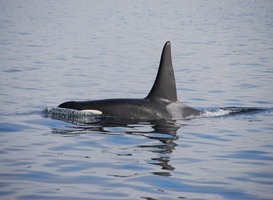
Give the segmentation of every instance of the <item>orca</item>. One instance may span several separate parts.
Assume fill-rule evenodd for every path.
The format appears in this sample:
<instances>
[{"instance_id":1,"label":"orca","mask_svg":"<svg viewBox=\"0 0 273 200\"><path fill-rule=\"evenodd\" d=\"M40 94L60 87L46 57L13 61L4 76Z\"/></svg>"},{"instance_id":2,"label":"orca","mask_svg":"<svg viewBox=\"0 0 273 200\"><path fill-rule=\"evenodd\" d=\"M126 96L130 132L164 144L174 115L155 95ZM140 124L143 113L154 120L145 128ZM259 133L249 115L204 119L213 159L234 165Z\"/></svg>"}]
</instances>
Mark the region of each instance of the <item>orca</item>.
<instances>
[{"instance_id":1,"label":"orca","mask_svg":"<svg viewBox=\"0 0 273 200\"><path fill-rule=\"evenodd\" d=\"M128 99L124 98L118 99L109 99L89 101L80 101L82 102L71 101L63 103L57 107L62 108L72 109L85 112L90 112L96 114L110 116L115 118L131 120L167 120L183 119L188 118L193 116L197 116L203 113L202 111L195 109L181 103L177 99L177 94L176 85L171 55L171 45L169 41L165 43L162 51L161 58L157 75L154 83L152 88L146 98L140 99Z\"/></svg>"}]
</instances>

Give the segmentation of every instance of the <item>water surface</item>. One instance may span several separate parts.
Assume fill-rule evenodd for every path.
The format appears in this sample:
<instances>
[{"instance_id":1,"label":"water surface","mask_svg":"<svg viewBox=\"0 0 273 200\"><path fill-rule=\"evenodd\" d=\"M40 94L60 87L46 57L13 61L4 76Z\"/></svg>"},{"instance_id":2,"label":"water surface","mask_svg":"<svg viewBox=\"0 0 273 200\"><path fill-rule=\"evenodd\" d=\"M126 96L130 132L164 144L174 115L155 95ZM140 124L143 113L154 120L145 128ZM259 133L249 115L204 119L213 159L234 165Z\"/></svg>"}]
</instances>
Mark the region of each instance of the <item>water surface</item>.
<instances>
[{"instance_id":1,"label":"water surface","mask_svg":"<svg viewBox=\"0 0 273 200\"><path fill-rule=\"evenodd\" d=\"M169 2L139 1L135 2L117 1L0 1L0 123L0 199L273 199L273 122L272 118L273 96L272 82L273 78L273 1L175 1ZM190 106L207 111L208 116L172 122L143 122L127 124L117 123L74 123L45 117L45 110L54 108L60 103L70 100L91 100L109 98L141 98L146 96L152 86L156 74L162 48L167 40L171 40L173 60L179 99ZM220 113L220 108L231 106L249 108L264 108L258 112L248 112L231 115Z\"/></svg>"}]
</instances>

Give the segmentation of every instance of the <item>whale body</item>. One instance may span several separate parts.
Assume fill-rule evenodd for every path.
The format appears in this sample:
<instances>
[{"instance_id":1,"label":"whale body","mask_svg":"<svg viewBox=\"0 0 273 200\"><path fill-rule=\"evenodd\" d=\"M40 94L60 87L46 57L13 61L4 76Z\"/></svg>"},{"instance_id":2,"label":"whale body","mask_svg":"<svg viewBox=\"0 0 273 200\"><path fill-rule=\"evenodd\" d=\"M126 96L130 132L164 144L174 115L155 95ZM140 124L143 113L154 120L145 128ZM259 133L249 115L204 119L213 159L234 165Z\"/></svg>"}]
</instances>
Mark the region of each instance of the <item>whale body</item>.
<instances>
[{"instance_id":1,"label":"whale body","mask_svg":"<svg viewBox=\"0 0 273 200\"><path fill-rule=\"evenodd\" d=\"M109 99L89 101L71 101L60 104L58 107L79 110L77 111L90 112L96 114L100 114L122 119L137 120L158 120L163 119L168 120L179 119L183 119L202 114L202 111L195 109L181 103L177 99L177 94L176 85L171 55L171 46L169 41L165 43L162 51L161 58L157 75L154 83L152 88L146 98L140 99L127 99L123 98L117 99Z\"/></svg>"}]
</instances>

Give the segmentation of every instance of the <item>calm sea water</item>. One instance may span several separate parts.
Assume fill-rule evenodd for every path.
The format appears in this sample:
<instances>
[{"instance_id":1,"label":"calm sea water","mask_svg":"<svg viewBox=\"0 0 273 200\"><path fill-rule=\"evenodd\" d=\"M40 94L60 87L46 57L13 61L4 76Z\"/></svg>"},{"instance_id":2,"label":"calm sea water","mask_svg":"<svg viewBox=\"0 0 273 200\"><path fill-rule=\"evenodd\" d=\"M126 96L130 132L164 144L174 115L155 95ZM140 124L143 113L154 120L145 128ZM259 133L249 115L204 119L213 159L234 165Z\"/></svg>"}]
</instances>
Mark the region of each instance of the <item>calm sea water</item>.
<instances>
[{"instance_id":1,"label":"calm sea water","mask_svg":"<svg viewBox=\"0 0 273 200\"><path fill-rule=\"evenodd\" d=\"M129 1L8 1L0 0L0 186L0 199L179 199L273 199L273 13L273 1ZM174 122L144 122L131 124L83 123L74 124L44 116L47 110L51 110L64 101L73 100L90 100L119 97L134 98L146 97L154 81L163 45L167 40L171 40L173 58L179 99L188 105L207 111L208 116L187 120L178 120ZM265 109L260 111L226 115L218 108L228 106Z\"/></svg>"}]
</instances>

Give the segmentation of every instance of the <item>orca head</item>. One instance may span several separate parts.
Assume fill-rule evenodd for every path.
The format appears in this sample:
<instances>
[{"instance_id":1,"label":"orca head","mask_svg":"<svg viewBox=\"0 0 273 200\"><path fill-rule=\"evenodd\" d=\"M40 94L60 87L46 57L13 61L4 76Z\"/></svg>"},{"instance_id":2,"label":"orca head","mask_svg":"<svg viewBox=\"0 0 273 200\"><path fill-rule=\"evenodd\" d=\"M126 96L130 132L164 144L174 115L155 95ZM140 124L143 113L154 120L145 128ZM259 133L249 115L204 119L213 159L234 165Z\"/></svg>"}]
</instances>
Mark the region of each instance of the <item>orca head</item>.
<instances>
[{"instance_id":1,"label":"orca head","mask_svg":"<svg viewBox=\"0 0 273 200\"><path fill-rule=\"evenodd\" d=\"M77 102L75 101L67 101L69 102L65 102L59 105L58 107L62 108L66 108L73 109L77 110Z\"/></svg>"},{"instance_id":2,"label":"orca head","mask_svg":"<svg viewBox=\"0 0 273 200\"><path fill-rule=\"evenodd\" d=\"M155 81L151 90L148 95L145 99L152 100L161 100L169 102L176 102L177 100L177 96L176 85L171 55L171 48L170 41L169 41L165 43L165 44L162 51L161 58L157 75Z\"/></svg>"}]
</instances>

